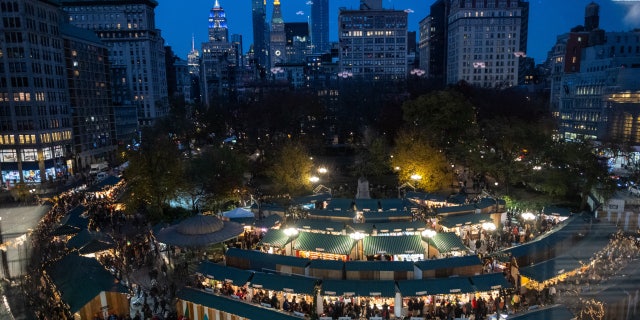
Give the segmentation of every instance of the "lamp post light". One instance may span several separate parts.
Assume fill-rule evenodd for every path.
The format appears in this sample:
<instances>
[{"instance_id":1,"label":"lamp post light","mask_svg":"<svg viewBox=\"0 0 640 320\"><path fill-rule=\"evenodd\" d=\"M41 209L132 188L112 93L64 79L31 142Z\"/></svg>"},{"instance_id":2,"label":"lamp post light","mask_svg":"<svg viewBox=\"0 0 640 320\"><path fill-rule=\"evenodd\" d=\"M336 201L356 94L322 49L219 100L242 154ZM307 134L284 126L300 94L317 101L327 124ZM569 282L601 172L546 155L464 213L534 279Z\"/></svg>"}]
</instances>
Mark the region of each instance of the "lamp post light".
<instances>
[{"instance_id":1,"label":"lamp post light","mask_svg":"<svg viewBox=\"0 0 640 320\"><path fill-rule=\"evenodd\" d=\"M350 233L350 237L356 241L356 258L357 260L361 260L361 257L359 245L360 242L365 236L366 235L360 232L355 232L351 234Z\"/></svg>"},{"instance_id":2,"label":"lamp post light","mask_svg":"<svg viewBox=\"0 0 640 320\"><path fill-rule=\"evenodd\" d=\"M290 227L283 230L285 231L283 231L290 239L291 237L290 246L290 252L293 256L294 244L295 238L298 234L298 230L296 228Z\"/></svg>"},{"instance_id":3,"label":"lamp post light","mask_svg":"<svg viewBox=\"0 0 640 320\"><path fill-rule=\"evenodd\" d=\"M426 238L427 238L427 259L429 259L430 251L430 240L438 233L434 230L430 229L425 229L425 230L421 232L421 235Z\"/></svg>"},{"instance_id":4,"label":"lamp post light","mask_svg":"<svg viewBox=\"0 0 640 320\"><path fill-rule=\"evenodd\" d=\"M324 167L321 167L317 169L318 173L322 174L326 174L328 171L328 169Z\"/></svg>"},{"instance_id":5,"label":"lamp post light","mask_svg":"<svg viewBox=\"0 0 640 320\"><path fill-rule=\"evenodd\" d=\"M320 180L318 176L311 176L310 178L309 176L309 181L312 183L316 183L320 181L318 180Z\"/></svg>"}]
</instances>

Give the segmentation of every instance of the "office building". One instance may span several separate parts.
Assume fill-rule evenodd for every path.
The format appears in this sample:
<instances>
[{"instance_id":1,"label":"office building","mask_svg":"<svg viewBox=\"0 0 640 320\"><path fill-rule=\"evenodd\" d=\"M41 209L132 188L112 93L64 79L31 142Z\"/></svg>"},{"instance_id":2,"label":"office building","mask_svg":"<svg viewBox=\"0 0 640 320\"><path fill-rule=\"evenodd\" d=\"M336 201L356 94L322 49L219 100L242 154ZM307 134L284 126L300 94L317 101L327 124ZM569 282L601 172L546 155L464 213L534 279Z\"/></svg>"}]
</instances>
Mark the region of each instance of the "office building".
<instances>
[{"instance_id":1,"label":"office building","mask_svg":"<svg viewBox=\"0 0 640 320\"><path fill-rule=\"evenodd\" d=\"M286 63L286 36L284 22L281 11L280 2L279 0L274 0L273 5L273 10L271 22L270 42L269 47L270 67L273 68L277 66L277 64Z\"/></svg>"},{"instance_id":2,"label":"office building","mask_svg":"<svg viewBox=\"0 0 640 320\"><path fill-rule=\"evenodd\" d=\"M419 22L419 38L418 51L420 64L419 68L424 71L427 77L434 79L439 83L444 85L446 81L447 51L447 39L448 17L450 4L450 0L437 0L430 6L430 14Z\"/></svg>"},{"instance_id":3,"label":"office building","mask_svg":"<svg viewBox=\"0 0 640 320\"><path fill-rule=\"evenodd\" d=\"M108 62L108 49L93 32L66 24L62 24L60 28L64 43L68 87L69 91L69 103L72 115L73 137L73 147L71 155L77 172L88 171L91 164L103 161L114 161L116 156L117 142L114 113L111 96L110 69Z\"/></svg>"},{"instance_id":4,"label":"office building","mask_svg":"<svg viewBox=\"0 0 640 320\"><path fill-rule=\"evenodd\" d=\"M329 0L313 0L311 6L311 40L313 47L313 53L319 54L328 52L331 48L329 37Z\"/></svg>"},{"instance_id":5,"label":"office building","mask_svg":"<svg viewBox=\"0 0 640 320\"><path fill-rule=\"evenodd\" d=\"M208 23L208 42L202 43L201 70L200 81L204 104L209 107L226 101L235 84L235 71L238 61L238 53L233 43L229 42L228 26L225 12L218 0L216 0L213 7L210 11Z\"/></svg>"},{"instance_id":6,"label":"office building","mask_svg":"<svg viewBox=\"0 0 640 320\"><path fill-rule=\"evenodd\" d=\"M360 10L353 10L341 9L338 19L339 23L339 53L340 69L350 76L376 80L386 80L405 79L408 73L407 58L407 11L383 9L380 0L361 0Z\"/></svg>"},{"instance_id":7,"label":"office building","mask_svg":"<svg viewBox=\"0 0 640 320\"><path fill-rule=\"evenodd\" d=\"M253 46L253 61L258 65L264 67L268 65L268 55L269 29L266 20L266 0L252 0L252 16L253 38L254 41Z\"/></svg>"},{"instance_id":8,"label":"office building","mask_svg":"<svg viewBox=\"0 0 640 320\"><path fill-rule=\"evenodd\" d=\"M72 166L71 156L73 152L72 127L72 114L67 79L64 43L59 24L61 13L58 7L48 1L1 1L0 8L3 26L0 30L0 51L2 55L0 62L0 167L3 185L12 186L19 182L32 183L43 182L66 172L68 166Z\"/></svg>"},{"instance_id":9,"label":"office building","mask_svg":"<svg viewBox=\"0 0 640 320\"><path fill-rule=\"evenodd\" d=\"M523 0L499 0L483 1L461 0L438 0L432 5L430 14L420 22L420 55L421 67L429 76L437 79L444 78L447 85L463 81L475 86L490 88L507 88L524 82L524 66L527 48L529 3Z\"/></svg>"},{"instance_id":10,"label":"office building","mask_svg":"<svg viewBox=\"0 0 640 320\"><path fill-rule=\"evenodd\" d=\"M158 3L154 0L115 1L67 0L61 0L62 8L67 14L67 21L72 25L95 32L109 48L109 60L118 77L112 78L114 85L113 98L117 104L136 106L137 116L140 125L151 125L155 119L166 116L168 112L168 99L165 60L164 41L155 25L155 17L154 10Z\"/></svg>"},{"instance_id":11,"label":"office building","mask_svg":"<svg viewBox=\"0 0 640 320\"><path fill-rule=\"evenodd\" d=\"M285 23L286 53L286 59L287 63L301 63L305 62L305 57L311 53L311 44L309 34L308 22L293 22L291 23Z\"/></svg>"}]
</instances>

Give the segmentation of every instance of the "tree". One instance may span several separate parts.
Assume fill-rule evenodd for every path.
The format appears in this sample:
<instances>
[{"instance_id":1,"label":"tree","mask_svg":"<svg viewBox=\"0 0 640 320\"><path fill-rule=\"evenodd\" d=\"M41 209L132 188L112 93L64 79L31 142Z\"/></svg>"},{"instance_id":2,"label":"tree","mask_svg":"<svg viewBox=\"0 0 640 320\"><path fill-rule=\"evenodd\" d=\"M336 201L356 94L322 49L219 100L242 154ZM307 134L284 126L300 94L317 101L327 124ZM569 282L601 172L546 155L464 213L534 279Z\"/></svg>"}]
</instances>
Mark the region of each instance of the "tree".
<instances>
[{"instance_id":1,"label":"tree","mask_svg":"<svg viewBox=\"0 0 640 320\"><path fill-rule=\"evenodd\" d=\"M389 155L388 145L384 138L379 136L374 138L363 147L358 150L358 156L355 165L355 173L357 177L363 176L368 177L379 177L390 172Z\"/></svg>"},{"instance_id":2,"label":"tree","mask_svg":"<svg viewBox=\"0 0 640 320\"><path fill-rule=\"evenodd\" d=\"M426 138L433 147L441 149L448 155L453 152L455 146L462 145L473 145L478 132L477 128L475 110L474 106L460 93L452 89L447 90L437 91L405 102L402 107L403 111L403 116L405 123L419 132ZM462 148L462 150L468 150L468 148Z\"/></svg>"},{"instance_id":3,"label":"tree","mask_svg":"<svg viewBox=\"0 0 640 320\"><path fill-rule=\"evenodd\" d=\"M311 186L310 178L313 167L313 163L307 150L301 143L297 142L287 141L276 153L273 157L268 160L269 164L266 170L266 174L270 179L273 184L274 191L288 193L293 195L297 195L310 190Z\"/></svg>"},{"instance_id":4,"label":"tree","mask_svg":"<svg viewBox=\"0 0 640 320\"><path fill-rule=\"evenodd\" d=\"M233 197L234 193L244 187L244 173L247 171L248 165L246 157L237 151L226 146L214 147L205 149L202 153L189 161L186 166L185 175L188 178L183 190L187 194L191 197L193 210L197 209L195 202L199 199L204 201L209 210L213 210L216 203L220 203Z\"/></svg>"},{"instance_id":5,"label":"tree","mask_svg":"<svg viewBox=\"0 0 640 320\"><path fill-rule=\"evenodd\" d=\"M398 135L395 142L395 147L392 154L391 163L392 168L397 169L398 175L399 183L409 182L417 188L423 189L429 191L434 191L439 190L446 186L450 176L448 170L448 164L443 153L432 146L426 139L414 132L401 131Z\"/></svg>"},{"instance_id":6,"label":"tree","mask_svg":"<svg viewBox=\"0 0 640 320\"><path fill-rule=\"evenodd\" d=\"M129 160L129 166L125 172L125 177L128 183L131 193L127 207L135 210L142 207L148 210L151 219L156 221L168 219L165 212L169 205L169 201L175 197L184 181L182 161L177 145L163 129L163 125L160 121L156 126L144 130L140 148L136 151L130 151L128 156Z\"/></svg>"}]
</instances>

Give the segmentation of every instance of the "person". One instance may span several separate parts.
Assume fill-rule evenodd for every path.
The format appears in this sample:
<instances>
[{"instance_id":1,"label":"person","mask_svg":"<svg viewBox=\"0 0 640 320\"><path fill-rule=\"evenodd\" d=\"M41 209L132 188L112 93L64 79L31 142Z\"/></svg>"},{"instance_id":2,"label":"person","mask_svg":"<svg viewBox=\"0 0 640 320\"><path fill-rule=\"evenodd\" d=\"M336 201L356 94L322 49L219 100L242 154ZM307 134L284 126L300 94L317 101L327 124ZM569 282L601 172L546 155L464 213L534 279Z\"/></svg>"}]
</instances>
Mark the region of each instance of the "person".
<instances>
[{"instance_id":1,"label":"person","mask_svg":"<svg viewBox=\"0 0 640 320\"><path fill-rule=\"evenodd\" d=\"M554 302L554 300L556 293L556 289L554 285L551 285L549 288L549 297L550 301L553 305Z\"/></svg>"}]
</instances>

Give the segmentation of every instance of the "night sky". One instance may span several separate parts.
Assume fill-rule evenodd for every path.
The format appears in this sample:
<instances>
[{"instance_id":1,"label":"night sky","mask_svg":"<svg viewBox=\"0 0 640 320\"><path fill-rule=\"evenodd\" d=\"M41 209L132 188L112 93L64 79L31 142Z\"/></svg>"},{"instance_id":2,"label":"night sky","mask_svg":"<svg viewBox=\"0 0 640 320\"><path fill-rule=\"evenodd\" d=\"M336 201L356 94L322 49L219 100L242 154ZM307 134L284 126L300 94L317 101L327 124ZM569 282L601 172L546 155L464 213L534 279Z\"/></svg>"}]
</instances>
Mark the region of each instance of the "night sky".
<instances>
[{"instance_id":1,"label":"night sky","mask_svg":"<svg viewBox=\"0 0 640 320\"><path fill-rule=\"evenodd\" d=\"M535 59L536 63L542 63L558 35L567 32L573 27L584 23L584 8L592 0L530 0L529 35L527 55ZM207 37L208 14L215 0L158 0L159 4L156 10L156 27L160 29L167 45L172 46L175 53L184 60L191 47L191 35L195 36L196 49ZM610 0L595 1L600 5L600 28L609 31L627 31L640 27L640 0L615 1ZM243 50L248 52L252 39L251 0L219 0L227 15L229 34L243 34ZM436 0L383 0L384 8L401 10L410 9L414 11L409 14L409 31L418 31L418 22L428 15L430 5ZM281 6L285 22L304 22L310 14L310 6L306 4L307 0L281 0ZM336 23L339 6L357 10L360 0L330 0L330 41L337 41L337 27ZM270 22L273 0L267 0L267 18Z\"/></svg>"}]
</instances>

